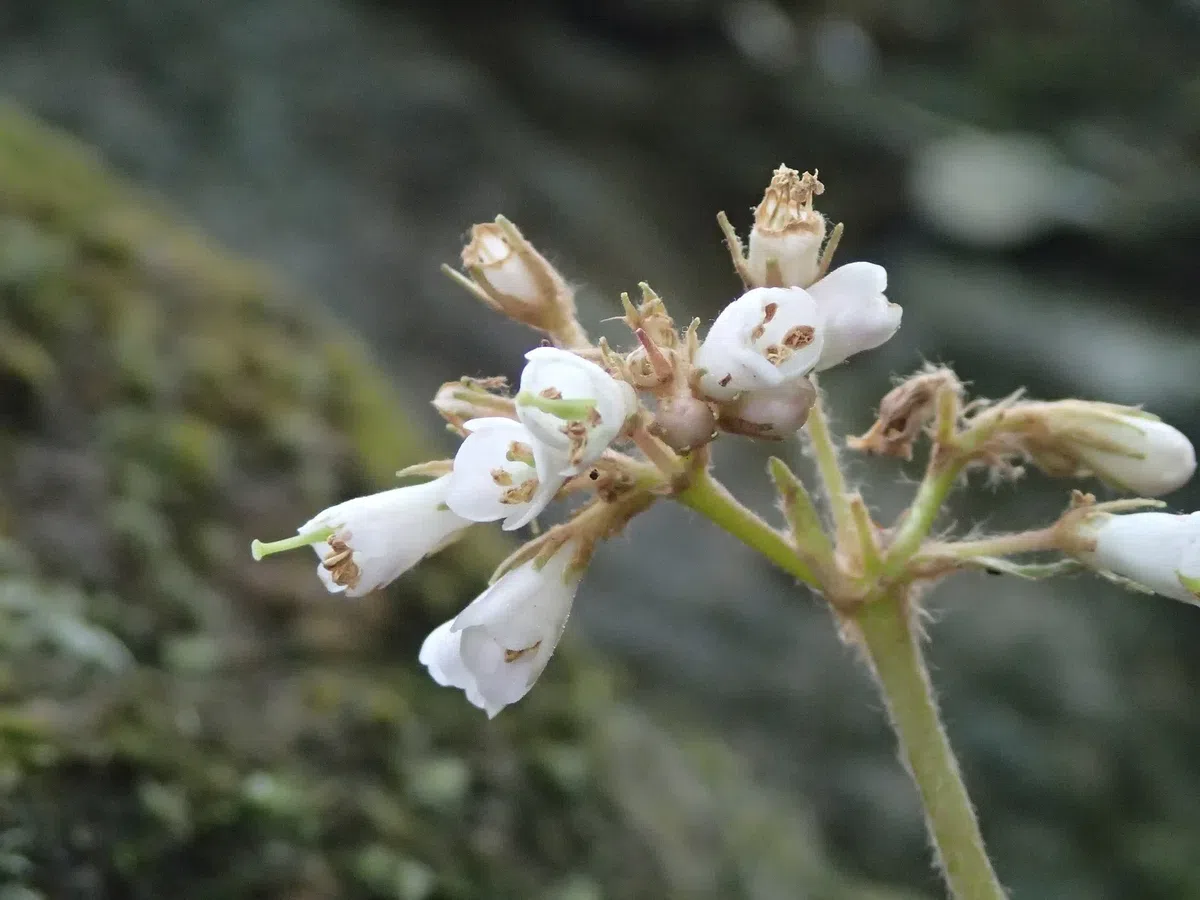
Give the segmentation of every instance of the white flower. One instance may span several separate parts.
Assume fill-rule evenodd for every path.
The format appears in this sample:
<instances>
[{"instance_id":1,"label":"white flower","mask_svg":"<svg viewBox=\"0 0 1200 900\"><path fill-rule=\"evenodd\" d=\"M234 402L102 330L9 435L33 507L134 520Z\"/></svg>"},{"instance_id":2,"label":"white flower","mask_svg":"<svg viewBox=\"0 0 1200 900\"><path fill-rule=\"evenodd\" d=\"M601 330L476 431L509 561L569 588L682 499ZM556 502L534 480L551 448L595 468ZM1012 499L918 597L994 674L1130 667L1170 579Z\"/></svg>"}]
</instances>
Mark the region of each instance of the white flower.
<instances>
[{"instance_id":1,"label":"white flower","mask_svg":"<svg viewBox=\"0 0 1200 900\"><path fill-rule=\"evenodd\" d=\"M816 399L816 389L808 378L799 378L776 387L744 392L733 400L721 405L719 423L725 431L759 438L783 439L792 435L803 426Z\"/></svg>"},{"instance_id":2,"label":"white flower","mask_svg":"<svg viewBox=\"0 0 1200 900\"><path fill-rule=\"evenodd\" d=\"M808 374L821 358L825 337L823 319L815 299L803 288L753 288L725 307L713 323L694 360L695 367L706 370L700 381L701 392L715 400L730 400L740 392L772 387Z\"/></svg>"},{"instance_id":3,"label":"white flower","mask_svg":"<svg viewBox=\"0 0 1200 900\"><path fill-rule=\"evenodd\" d=\"M539 569L531 560L505 574L451 621L442 624L425 639L418 658L438 684L462 689L470 702L494 717L504 706L516 702L527 693L547 665L565 627L582 574L570 568L575 555L573 544L567 544Z\"/></svg>"},{"instance_id":4,"label":"white flower","mask_svg":"<svg viewBox=\"0 0 1200 900\"><path fill-rule=\"evenodd\" d=\"M892 337L901 324L902 307L889 302L884 294L887 287L887 273L882 266L865 262L856 262L837 268L809 287L808 292L816 302L824 324L824 344L815 371L821 371L836 366L855 354L878 347Z\"/></svg>"},{"instance_id":5,"label":"white flower","mask_svg":"<svg viewBox=\"0 0 1200 900\"><path fill-rule=\"evenodd\" d=\"M823 188L815 176L781 166L776 171L756 211L754 227L750 233L747 260L747 266L756 286L770 286L777 277L776 286L790 286L807 287L816 278L820 253L826 230L825 217L811 207L813 194L822 192ZM773 262L778 270L773 273L767 268Z\"/></svg>"},{"instance_id":6,"label":"white flower","mask_svg":"<svg viewBox=\"0 0 1200 900\"><path fill-rule=\"evenodd\" d=\"M1120 515L1103 514L1087 521L1083 529L1085 535L1095 540L1095 550L1080 554L1089 565L1109 571L1142 585L1161 595L1188 602L1200 603L1200 594L1195 593L1200 586L1200 513L1181 515L1149 512Z\"/></svg>"},{"instance_id":7,"label":"white flower","mask_svg":"<svg viewBox=\"0 0 1200 900\"><path fill-rule=\"evenodd\" d=\"M527 364L522 372L517 400L517 415L535 439L534 450L539 476L545 478L555 475L571 476L579 473L598 458L624 428L627 419L638 410L637 397L631 386L610 376L603 368L569 351L543 346L526 353Z\"/></svg>"},{"instance_id":8,"label":"white flower","mask_svg":"<svg viewBox=\"0 0 1200 900\"><path fill-rule=\"evenodd\" d=\"M450 485L450 475L426 483L398 488L349 500L322 511L298 529L298 537L272 544L253 543L252 549L256 558L307 544L311 545L321 561L316 571L329 591L357 597L387 585L421 560L458 538L470 522L447 509L445 503Z\"/></svg>"},{"instance_id":9,"label":"white flower","mask_svg":"<svg viewBox=\"0 0 1200 900\"><path fill-rule=\"evenodd\" d=\"M471 521L486 522L504 519L503 530L513 530L527 524L549 504L565 480L556 470L544 476L536 469L534 454L535 440L522 423L506 418L481 418L468 421L463 426L469 433L456 454L445 504L456 514Z\"/></svg>"},{"instance_id":10,"label":"white flower","mask_svg":"<svg viewBox=\"0 0 1200 900\"><path fill-rule=\"evenodd\" d=\"M1150 414L1117 406L1076 401L1067 401L1054 405L1053 425L1060 439L1084 466L1103 480L1134 494L1152 497L1172 492L1187 483L1195 472L1196 460L1194 446L1181 432Z\"/></svg>"}]
</instances>

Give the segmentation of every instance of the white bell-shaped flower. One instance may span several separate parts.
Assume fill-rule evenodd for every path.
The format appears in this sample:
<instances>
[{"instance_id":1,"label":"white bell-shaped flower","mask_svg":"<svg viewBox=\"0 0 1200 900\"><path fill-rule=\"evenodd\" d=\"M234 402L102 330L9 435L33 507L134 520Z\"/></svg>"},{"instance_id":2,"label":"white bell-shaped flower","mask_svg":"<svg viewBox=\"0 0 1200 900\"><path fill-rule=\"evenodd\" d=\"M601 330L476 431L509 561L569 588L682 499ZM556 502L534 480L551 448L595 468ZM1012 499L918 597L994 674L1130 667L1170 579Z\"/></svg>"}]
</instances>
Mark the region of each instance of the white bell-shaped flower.
<instances>
[{"instance_id":1,"label":"white bell-shaped flower","mask_svg":"<svg viewBox=\"0 0 1200 900\"><path fill-rule=\"evenodd\" d=\"M425 639L418 658L438 684L462 689L470 702L494 717L502 708L523 698L548 664L565 627L582 574L571 567L575 554L574 545L566 544L540 568L531 560L506 573L452 620L441 625Z\"/></svg>"},{"instance_id":2,"label":"white bell-shaped flower","mask_svg":"<svg viewBox=\"0 0 1200 900\"><path fill-rule=\"evenodd\" d=\"M1196 469L1196 458L1193 444L1180 431L1150 414L1107 404L1094 404L1083 401L1067 401L1054 405L1053 424L1060 438L1087 468L1103 480L1134 494L1153 497L1169 493L1181 487L1191 479Z\"/></svg>"},{"instance_id":3,"label":"white bell-shaped flower","mask_svg":"<svg viewBox=\"0 0 1200 900\"><path fill-rule=\"evenodd\" d=\"M447 509L446 500L450 487L450 475L426 483L398 488L349 500L322 511L298 529L297 537L271 543L253 542L251 551L256 559L282 551L310 545L319 557L318 574L329 591L357 597L387 585L421 560L458 538L471 522Z\"/></svg>"},{"instance_id":4,"label":"white bell-shaped flower","mask_svg":"<svg viewBox=\"0 0 1200 900\"><path fill-rule=\"evenodd\" d=\"M1188 602L1200 603L1196 590L1200 585L1200 513L1181 515L1153 512L1119 515L1103 514L1087 520L1081 532L1095 541L1095 550L1079 555L1089 565L1109 571L1146 587L1161 595Z\"/></svg>"},{"instance_id":5,"label":"white bell-shaped flower","mask_svg":"<svg viewBox=\"0 0 1200 900\"><path fill-rule=\"evenodd\" d=\"M705 371L699 385L705 396L718 401L730 400L740 392L774 387L808 374L821 359L825 338L824 320L815 299L803 288L753 288L725 307L713 323L694 360L694 366Z\"/></svg>"},{"instance_id":6,"label":"white bell-shaped flower","mask_svg":"<svg viewBox=\"0 0 1200 900\"><path fill-rule=\"evenodd\" d=\"M559 458L539 471L536 466L534 452L536 442L524 425L512 419L491 417L470 420L462 426L469 432L456 454L446 504L452 512L470 521L487 522L503 519L503 530L520 528L542 512L554 497L565 480L558 472L566 460Z\"/></svg>"},{"instance_id":7,"label":"white bell-shaped flower","mask_svg":"<svg viewBox=\"0 0 1200 900\"><path fill-rule=\"evenodd\" d=\"M517 400L517 415L535 439L534 451L539 477L548 478L552 475L573 476L596 461L623 429L628 418L637 411L638 401L632 386L614 378L598 365L566 350L542 346L526 354L527 364L522 372Z\"/></svg>"},{"instance_id":8,"label":"white bell-shaped flower","mask_svg":"<svg viewBox=\"0 0 1200 900\"><path fill-rule=\"evenodd\" d=\"M837 268L809 287L808 291L816 303L825 326L824 343L815 370L820 371L836 366L855 354L878 347L894 335L901 323L902 307L888 301L884 293L887 287L887 275L884 267L866 262L856 262Z\"/></svg>"}]
</instances>

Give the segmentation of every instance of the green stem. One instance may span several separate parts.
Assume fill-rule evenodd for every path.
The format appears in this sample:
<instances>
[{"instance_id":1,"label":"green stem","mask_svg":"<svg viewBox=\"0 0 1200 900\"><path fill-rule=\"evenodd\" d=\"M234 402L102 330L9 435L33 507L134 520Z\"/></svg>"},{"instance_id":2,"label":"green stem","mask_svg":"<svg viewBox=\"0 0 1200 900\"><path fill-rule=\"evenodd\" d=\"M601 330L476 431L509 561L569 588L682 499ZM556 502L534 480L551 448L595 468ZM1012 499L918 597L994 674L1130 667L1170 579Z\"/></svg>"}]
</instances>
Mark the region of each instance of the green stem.
<instances>
[{"instance_id":1,"label":"green stem","mask_svg":"<svg viewBox=\"0 0 1200 900\"><path fill-rule=\"evenodd\" d=\"M817 586L818 582L812 569L801 559L786 538L732 496L725 487L714 479L707 471L699 470L688 487L674 497L677 501L703 515L715 524L767 558L780 568L811 586Z\"/></svg>"},{"instance_id":2,"label":"green stem","mask_svg":"<svg viewBox=\"0 0 1200 900\"><path fill-rule=\"evenodd\" d=\"M906 515L893 536L881 572L881 579L890 580L901 575L928 535L946 499L961 471L965 461L958 458L950 458L939 461L935 455Z\"/></svg>"},{"instance_id":3,"label":"green stem","mask_svg":"<svg viewBox=\"0 0 1200 900\"><path fill-rule=\"evenodd\" d=\"M941 722L905 594L902 589L873 598L856 618L900 743L903 758L918 789L926 813L927 825L952 896L958 900L1004 900L1005 895L986 854L979 826L956 761Z\"/></svg>"},{"instance_id":4,"label":"green stem","mask_svg":"<svg viewBox=\"0 0 1200 900\"><path fill-rule=\"evenodd\" d=\"M922 558L926 556L939 558L968 559L982 556L999 557L1033 552L1059 550L1063 549L1062 536L1057 528L1050 527L1030 531L1000 535L972 541L958 541L933 544L921 553Z\"/></svg>"},{"instance_id":5,"label":"green stem","mask_svg":"<svg viewBox=\"0 0 1200 900\"><path fill-rule=\"evenodd\" d=\"M838 460L837 452L823 407L823 401L819 386L812 378L818 394L809 414L806 425L820 475L823 481L834 519L835 533L839 541L847 539L853 534L853 523L848 498L846 482Z\"/></svg>"}]
</instances>

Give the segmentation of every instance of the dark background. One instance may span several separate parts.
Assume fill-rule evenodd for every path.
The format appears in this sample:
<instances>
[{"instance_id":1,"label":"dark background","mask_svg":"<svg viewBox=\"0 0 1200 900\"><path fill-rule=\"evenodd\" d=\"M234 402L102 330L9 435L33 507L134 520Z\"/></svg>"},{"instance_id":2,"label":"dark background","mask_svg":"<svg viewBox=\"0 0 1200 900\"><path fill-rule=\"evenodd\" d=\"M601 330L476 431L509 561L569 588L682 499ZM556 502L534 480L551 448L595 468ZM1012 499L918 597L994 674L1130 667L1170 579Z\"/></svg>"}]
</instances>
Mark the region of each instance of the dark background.
<instances>
[{"instance_id":1,"label":"dark background","mask_svg":"<svg viewBox=\"0 0 1200 900\"><path fill-rule=\"evenodd\" d=\"M26 126L9 119L3 232L6 389L2 532L35 562L5 565L7 591L78 590L70 621L128 649L121 676L59 672L64 643L12 640L8 715L79 722L78 703L131 678L163 679L134 721L179 715L181 683L208 698L213 760L229 752L229 784L176 765L195 741L138 755L109 731L51 735L7 740L11 821L0 834L0 884L42 896L223 896L562 897L897 897L938 895L917 806L871 687L818 604L705 524L674 508L655 509L598 558L579 598L568 650L529 699L488 725L456 692L426 690L414 657L421 629L469 600L497 547L466 550L467 558L337 623L304 561L225 579L187 547L199 507L206 522L270 537L416 457L388 460L369 430L348 431L336 379L376 364L387 373L388 417L372 424L427 434L436 454L452 450L426 400L439 383L462 374L515 374L531 335L490 315L440 275L471 223L505 213L580 286L580 309L589 327L617 311L617 294L649 280L680 318L712 315L738 291L713 218L723 208L742 230L777 164L821 170L821 210L848 227L838 258L884 263L905 324L890 344L823 378L839 429L861 433L890 380L930 360L950 362L976 392L1141 403L1199 439L1200 8L1194 1L1058 0L1001 4L648 0L607 3L429 4L316 0L9 0L0 6L0 90L21 107L90 145L110 167L235 253L269 267L287 288L238 288L223 256L172 268L165 287L152 249L168 226L128 227L72 176L21 168L50 152L11 138ZM1086 578L1036 585L963 575L934 596L933 674L1001 876L1016 898L1200 898L1200 679L1198 611ZM165 415L215 424L233 462L214 468L207 435L171 452L217 474L217 488L187 486L140 448L129 452L164 483L143 508L168 516L189 585L185 614L160 612L161 573L143 549L134 568L154 575L135 587L103 530L135 492L127 472L114 482L104 435L130 427L157 448ZM54 392L37 389L12 347L29 337L59 364L94 339L117 372L149 315L165 360L190 336L257 361L253 376L231 372L201 404L148 369L147 386L72 404L93 370L58 365ZM315 746L267 715L270 754L235 741L225 705L275 709L288 684L330 667L351 699L376 689L423 712L367 739L338 718ZM1015 486L971 486L944 523L1010 529L1047 522L1073 487L1031 475ZM718 468L748 501L767 507L766 449L731 439L717 448ZM850 461L882 519L902 509L919 469ZM255 773L279 770L325 803L262 814ZM123 318L59 320L61 271L80 309L136 309ZM270 314L224 304L223 295L271 295ZM366 813L360 781L385 795L394 818ZM558 777L575 764L589 799L543 782ZM415 617L379 610L412 594L433 610ZM446 805L420 799L440 778L461 789ZM286 388L288 416L273 414L274 379L319 387ZM78 514L94 466L105 499ZM24 741L56 748L42 769L28 760ZM181 830L145 849L163 815ZM1174 509L1197 508L1192 486L1169 498ZM349 331L365 340L334 353L327 342ZM333 746L340 787L322 795ZM45 485L77 516L65 529ZM182 667L163 647L209 655ZM216 796L240 812L204 818ZM251 648L232 665L228 644L237 637ZM352 828L330 812L359 804ZM243 612L265 593L270 614ZM554 757L578 739L586 755ZM805 472L798 446L783 450Z\"/></svg>"}]
</instances>

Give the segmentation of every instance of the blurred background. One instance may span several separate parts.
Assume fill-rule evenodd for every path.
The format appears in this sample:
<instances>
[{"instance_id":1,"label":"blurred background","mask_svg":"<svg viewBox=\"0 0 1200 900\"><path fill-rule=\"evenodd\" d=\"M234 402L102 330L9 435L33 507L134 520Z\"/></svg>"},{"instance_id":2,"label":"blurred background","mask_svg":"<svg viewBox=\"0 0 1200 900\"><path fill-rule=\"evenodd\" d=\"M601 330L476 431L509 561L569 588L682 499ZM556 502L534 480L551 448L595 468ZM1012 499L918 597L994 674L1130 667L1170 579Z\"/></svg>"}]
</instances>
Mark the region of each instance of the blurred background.
<instances>
[{"instance_id":1,"label":"blurred background","mask_svg":"<svg viewBox=\"0 0 1200 900\"><path fill-rule=\"evenodd\" d=\"M818 602L681 508L657 507L602 553L584 584L566 643L533 693L493 721L429 680L415 659L423 634L472 599L508 545L487 530L362 603L329 600L304 553L254 566L248 540L281 536L331 502L390 484L397 468L453 449L427 401L438 383L462 375L516 374L533 335L492 316L440 275L471 224L505 213L577 283L587 324L616 313L618 293L649 280L680 318L712 315L738 291L713 218L723 208L743 231L775 165L821 170L822 210L848 227L838 259L883 262L906 320L894 341L823 378L841 431L863 432L891 378L930 360L953 363L975 392L1142 402L1199 441L1200 7L1194 0L1047 0L986 5L937 0L621 0L612 3L426 4L362 0L8 0L0 5L0 882L0 898L393 898L397 900L690 898L914 900L939 896L918 808L871 686ZM1200 899L1200 611L1089 578L1041 584L961 575L933 597L934 679L1001 877L1017 900ZM1072 486L1031 475L1016 486L972 486L943 523L1018 529L1056 516ZM767 509L766 448L731 438L717 446L718 468L746 500ZM920 469L850 461L882 521L903 509ZM1180 511L1200 507L1194 486L1168 499ZM799 447L781 451L808 474Z\"/></svg>"}]
</instances>

